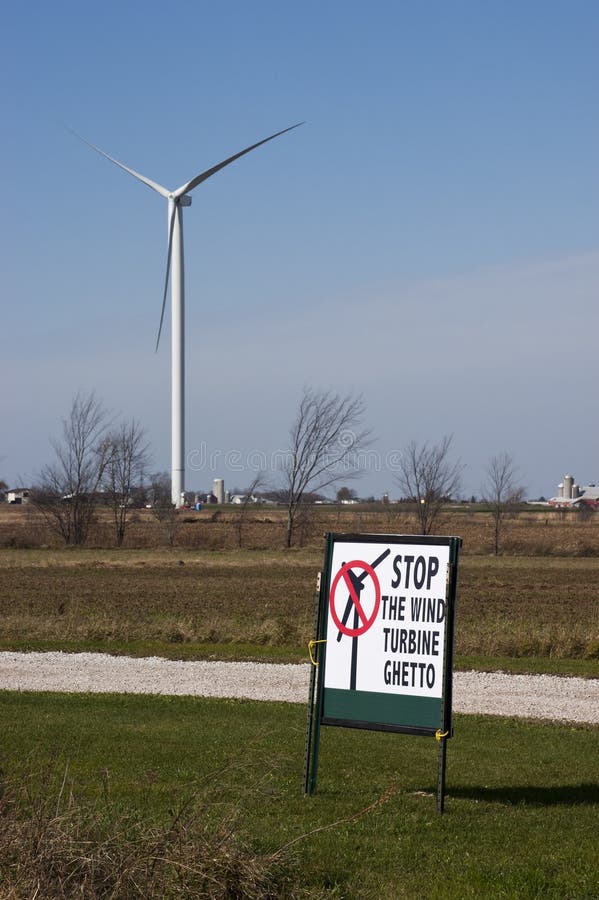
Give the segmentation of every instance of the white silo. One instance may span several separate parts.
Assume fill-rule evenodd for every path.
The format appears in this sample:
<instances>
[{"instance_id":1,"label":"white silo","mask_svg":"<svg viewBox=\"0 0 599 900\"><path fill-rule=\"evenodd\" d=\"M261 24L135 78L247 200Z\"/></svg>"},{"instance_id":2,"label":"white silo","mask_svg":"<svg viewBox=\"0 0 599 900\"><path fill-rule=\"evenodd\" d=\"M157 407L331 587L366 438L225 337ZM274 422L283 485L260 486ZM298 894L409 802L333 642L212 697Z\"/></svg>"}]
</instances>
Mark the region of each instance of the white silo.
<instances>
[{"instance_id":1,"label":"white silo","mask_svg":"<svg viewBox=\"0 0 599 900\"><path fill-rule=\"evenodd\" d=\"M566 475L564 478L564 498L569 499L573 498L573 486L574 480L571 475Z\"/></svg>"},{"instance_id":2,"label":"white silo","mask_svg":"<svg viewBox=\"0 0 599 900\"><path fill-rule=\"evenodd\" d=\"M216 498L218 504L224 504L224 480L221 478L216 478L213 482L213 492Z\"/></svg>"},{"instance_id":3,"label":"white silo","mask_svg":"<svg viewBox=\"0 0 599 900\"><path fill-rule=\"evenodd\" d=\"M557 494L558 498L563 498L564 496L564 485L565 484L561 483L558 486L558 490Z\"/></svg>"},{"instance_id":4,"label":"white silo","mask_svg":"<svg viewBox=\"0 0 599 900\"><path fill-rule=\"evenodd\" d=\"M580 486L576 483L573 484L572 493L572 498L575 499L580 497Z\"/></svg>"}]
</instances>

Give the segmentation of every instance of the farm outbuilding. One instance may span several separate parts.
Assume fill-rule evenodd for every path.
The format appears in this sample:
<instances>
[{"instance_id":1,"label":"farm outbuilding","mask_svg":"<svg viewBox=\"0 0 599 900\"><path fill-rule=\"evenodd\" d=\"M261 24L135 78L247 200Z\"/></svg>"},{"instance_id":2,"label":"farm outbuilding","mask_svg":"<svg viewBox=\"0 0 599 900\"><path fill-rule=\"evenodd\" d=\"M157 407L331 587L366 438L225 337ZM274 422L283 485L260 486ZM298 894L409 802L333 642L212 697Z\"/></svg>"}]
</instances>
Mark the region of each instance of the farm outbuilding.
<instances>
[{"instance_id":1,"label":"farm outbuilding","mask_svg":"<svg viewBox=\"0 0 599 900\"><path fill-rule=\"evenodd\" d=\"M557 495L548 501L549 505L559 508L581 508L586 507L595 508L599 507L599 488L594 482L584 486L577 484L572 475L566 475L562 483L558 485Z\"/></svg>"},{"instance_id":2,"label":"farm outbuilding","mask_svg":"<svg viewBox=\"0 0 599 900\"><path fill-rule=\"evenodd\" d=\"M30 498L30 489L26 488L14 488L8 490L6 493L6 499L8 504L25 504L29 502Z\"/></svg>"}]
</instances>

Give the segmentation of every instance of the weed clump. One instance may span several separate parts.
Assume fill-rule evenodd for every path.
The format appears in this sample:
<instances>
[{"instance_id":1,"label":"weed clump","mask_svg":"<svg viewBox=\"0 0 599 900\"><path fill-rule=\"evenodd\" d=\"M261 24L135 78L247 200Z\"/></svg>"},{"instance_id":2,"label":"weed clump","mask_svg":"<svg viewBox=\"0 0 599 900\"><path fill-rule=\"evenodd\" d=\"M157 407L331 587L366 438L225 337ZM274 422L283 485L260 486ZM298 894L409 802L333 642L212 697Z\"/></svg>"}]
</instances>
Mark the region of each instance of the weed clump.
<instances>
[{"instance_id":1,"label":"weed clump","mask_svg":"<svg viewBox=\"0 0 599 900\"><path fill-rule=\"evenodd\" d=\"M47 900L69 900L76 897L122 899L135 898L245 898L253 900L295 896L289 872L280 854L266 856L255 853L238 832L234 816L215 821L215 811L193 800L164 824L151 823L135 813L123 814L106 800L85 804L75 801L65 775L57 797L45 784L34 785L35 778L26 777L17 785L5 782L0 788L0 895L14 899L38 897Z\"/></svg>"}]
</instances>

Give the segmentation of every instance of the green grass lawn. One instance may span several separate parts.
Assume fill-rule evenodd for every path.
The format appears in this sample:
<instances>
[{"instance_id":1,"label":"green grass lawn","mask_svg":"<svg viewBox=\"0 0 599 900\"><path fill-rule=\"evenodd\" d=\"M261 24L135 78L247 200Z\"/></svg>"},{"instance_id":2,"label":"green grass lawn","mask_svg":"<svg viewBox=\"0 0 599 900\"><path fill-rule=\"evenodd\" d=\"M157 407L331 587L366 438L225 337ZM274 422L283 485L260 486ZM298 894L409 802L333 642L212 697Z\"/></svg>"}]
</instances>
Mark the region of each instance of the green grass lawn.
<instances>
[{"instance_id":1,"label":"green grass lawn","mask_svg":"<svg viewBox=\"0 0 599 900\"><path fill-rule=\"evenodd\" d=\"M219 834L225 825L259 857L269 859L278 851L286 874L275 895L293 897L378 898L420 897L443 898L596 898L599 894L599 871L596 846L599 798L599 729L482 717L456 716L454 737L448 744L446 814L437 816L435 804L437 746L434 739L323 727L317 795L305 798L301 792L306 709L300 705L166 697L0 693L1 764L5 798L16 783L24 797L22 813L39 808L41 800L54 811L78 805L111 811L114 820L133 815L150 827L171 821L182 808L199 811L202 821ZM0 860L0 890L8 886L4 846Z\"/></svg>"}]
</instances>

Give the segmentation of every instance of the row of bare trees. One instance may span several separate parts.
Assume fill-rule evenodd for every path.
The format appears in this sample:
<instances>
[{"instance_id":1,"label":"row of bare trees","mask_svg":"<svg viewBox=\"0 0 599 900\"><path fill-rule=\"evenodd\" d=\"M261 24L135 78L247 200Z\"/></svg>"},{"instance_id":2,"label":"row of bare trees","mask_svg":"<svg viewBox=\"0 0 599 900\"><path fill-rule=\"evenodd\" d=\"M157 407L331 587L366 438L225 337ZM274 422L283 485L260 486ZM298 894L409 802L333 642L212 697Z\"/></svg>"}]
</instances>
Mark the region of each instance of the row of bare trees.
<instances>
[{"instance_id":1,"label":"row of bare trees","mask_svg":"<svg viewBox=\"0 0 599 900\"><path fill-rule=\"evenodd\" d=\"M452 461L449 455L452 440L451 436L445 436L439 443L418 445L415 441L408 445L400 461L400 470L397 481L406 498L414 504L421 535L431 534L444 504L457 495L460 488L463 466L460 461ZM485 470L485 481L482 488L482 501L489 506L493 518L494 554L499 554L501 536L505 519L522 501L524 496L524 487L519 483L517 469L510 453L503 452L490 458Z\"/></svg>"},{"instance_id":2,"label":"row of bare trees","mask_svg":"<svg viewBox=\"0 0 599 900\"><path fill-rule=\"evenodd\" d=\"M296 525L306 498L312 493L361 474L360 462L371 439L371 432L362 425L365 409L363 401L359 398L305 390L301 401L296 420L291 430L290 454L284 468L287 496L287 547L291 546ZM459 494L464 466L460 461L451 459L452 435L446 435L437 443L411 441L400 456L396 481L405 499L413 504L420 534L432 534L444 504ZM523 500L524 488L518 482L517 470L510 453L504 452L491 458L485 470L485 482L482 489L482 500L490 506L493 518L495 555L499 553L501 534L505 518Z\"/></svg>"},{"instance_id":3,"label":"row of bare trees","mask_svg":"<svg viewBox=\"0 0 599 900\"><path fill-rule=\"evenodd\" d=\"M287 514L286 545L292 546L295 531L305 512L306 499L315 493L362 474L361 461L365 459L364 451L371 442L372 434L362 423L366 408L361 398L305 390L290 435L290 452L284 467ZM431 534L444 505L459 494L464 466L460 460L451 460L452 436L445 436L437 443L411 441L400 456L398 472L395 479L405 499L414 505L419 532L424 535ZM504 452L491 458L486 468L481 498L490 506L494 525L494 553L499 554L501 533L505 518L523 498L524 488L518 483L517 470L510 454Z\"/></svg>"},{"instance_id":4,"label":"row of bare trees","mask_svg":"<svg viewBox=\"0 0 599 900\"><path fill-rule=\"evenodd\" d=\"M117 423L94 394L79 394L74 398L69 414L63 421L61 438L52 440L55 460L43 467L33 492L34 502L53 528L67 544L81 545L86 542L94 517L100 493L111 509L116 543L121 546L125 536L130 510L135 501L135 494L146 473L150 457L144 430L134 419Z\"/></svg>"},{"instance_id":5,"label":"row of bare trees","mask_svg":"<svg viewBox=\"0 0 599 900\"><path fill-rule=\"evenodd\" d=\"M169 476L164 473L147 477L150 455L144 430L136 420L116 422L95 395L76 395L67 418L63 420L62 437L52 442L55 460L42 468L34 494L35 503L66 543L78 545L86 543L100 494L111 510L116 544L122 546L132 507L149 499L154 515L165 526L172 544L176 527L176 512L171 501ZM364 425L365 405L361 397L304 389L290 434L290 444L279 474L278 497L287 507L285 546L292 547L297 530L303 526L316 494L362 474L372 434ZM413 504L420 534L432 534L444 504L459 493L463 464L451 457L452 436L445 436L437 443L410 442L401 454L396 480L404 498ZM482 498L490 505L494 523L494 551L498 554L504 517L524 496L511 455L503 453L489 460ZM264 473L258 474L248 491L246 503L255 489L268 485ZM242 504L238 526L240 544L246 509Z\"/></svg>"}]
</instances>

